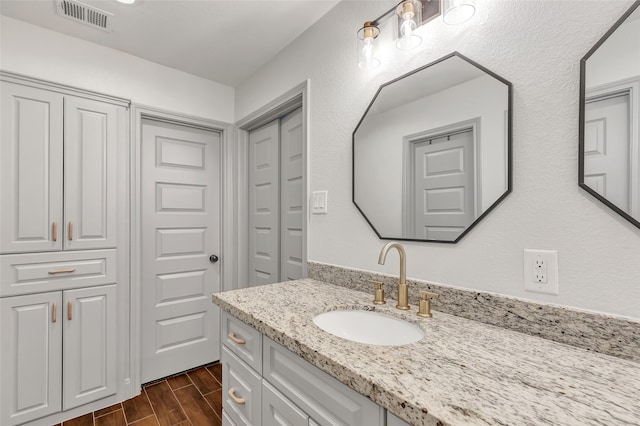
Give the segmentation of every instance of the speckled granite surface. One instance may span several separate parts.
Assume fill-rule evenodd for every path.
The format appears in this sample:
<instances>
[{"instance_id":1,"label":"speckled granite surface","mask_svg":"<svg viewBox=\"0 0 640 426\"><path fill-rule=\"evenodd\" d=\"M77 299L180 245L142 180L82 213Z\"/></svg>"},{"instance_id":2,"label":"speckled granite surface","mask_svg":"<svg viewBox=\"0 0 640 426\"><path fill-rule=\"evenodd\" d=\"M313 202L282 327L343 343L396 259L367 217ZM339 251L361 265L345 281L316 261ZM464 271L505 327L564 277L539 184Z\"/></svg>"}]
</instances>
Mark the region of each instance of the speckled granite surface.
<instances>
[{"instance_id":1,"label":"speckled granite surface","mask_svg":"<svg viewBox=\"0 0 640 426\"><path fill-rule=\"evenodd\" d=\"M258 330L321 369L413 425L640 425L640 364L438 312L430 319L415 317L416 307L405 313L393 308L390 302L381 307L373 305L368 294L310 279L299 280L214 294L213 299L222 309ZM339 307L360 307L385 313L417 323L425 330L425 338L413 344L395 347L374 346L347 341L325 332L314 325L312 319L314 315Z\"/></svg>"},{"instance_id":2,"label":"speckled granite surface","mask_svg":"<svg viewBox=\"0 0 640 426\"><path fill-rule=\"evenodd\" d=\"M433 300L432 305L438 311L509 329L582 348L588 350L640 362L640 323L605 315L540 304L493 294L442 286L408 279L410 295L410 302L417 303L421 289L438 293L440 297ZM313 262L308 262L308 277L322 281L343 286L364 292L373 293L372 287L367 280L377 280L385 283L385 293L392 298L397 298L397 277Z\"/></svg>"}]
</instances>

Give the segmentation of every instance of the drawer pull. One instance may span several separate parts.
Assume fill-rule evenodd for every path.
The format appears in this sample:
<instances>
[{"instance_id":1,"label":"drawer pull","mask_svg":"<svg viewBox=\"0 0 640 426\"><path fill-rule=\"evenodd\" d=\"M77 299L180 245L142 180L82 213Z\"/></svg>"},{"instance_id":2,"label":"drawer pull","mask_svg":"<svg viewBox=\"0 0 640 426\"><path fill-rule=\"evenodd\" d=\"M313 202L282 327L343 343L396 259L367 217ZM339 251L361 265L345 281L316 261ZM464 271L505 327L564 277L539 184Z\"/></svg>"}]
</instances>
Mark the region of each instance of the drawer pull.
<instances>
[{"instance_id":1,"label":"drawer pull","mask_svg":"<svg viewBox=\"0 0 640 426\"><path fill-rule=\"evenodd\" d=\"M231 340L237 344L242 345L246 344L246 340L239 338L234 335L236 334L232 332L228 334L228 336Z\"/></svg>"},{"instance_id":2,"label":"drawer pull","mask_svg":"<svg viewBox=\"0 0 640 426\"><path fill-rule=\"evenodd\" d=\"M75 272L75 269L63 269L61 270L57 270L49 271L48 274L52 275L66 273L70 273Z\"/></svg>"},{"instance_id":3,"label":"drawer pull","mask_svg":"<svg viewBox=\"0 0 640 426\"><path fill-rule=\"evenodd\" d=\"M54 242L57 241L57 222L53 222L53 240Z\"/></svg>"},{"instance_id":4,"label":"drawer pull","mask_svg":"<svg viewBox=\"0 0 640 426\"><path fill-rule=\"evenodd\" d=\"M236 404L241 405L245 404L246 400L242 398L238 398L235 394L235 391L232 387L230 390L229 388L228 394L231 398Z\"/></svg>"},{"instance_id":5,"label":"drawer pull","mask_svg":"<svg viewBox=\"0 0 640 426\"><path fill-rule=\"evenodd\" d=\"M69 301L68 304L68 320L72 320L73 316L73 311L72 313L73 307L73 305L71 301Z\"/></svg>"},{"instance_id":6,"label":"drawer pull","mask_svg":"<svg viewBox=\"0 0 640 426\"><path fill-rule=\"evenodd\" d=\"M55 303L53 303L52 312L52 321L53 323L57 322L57 304Z\"/></svg>"}]
</instances>

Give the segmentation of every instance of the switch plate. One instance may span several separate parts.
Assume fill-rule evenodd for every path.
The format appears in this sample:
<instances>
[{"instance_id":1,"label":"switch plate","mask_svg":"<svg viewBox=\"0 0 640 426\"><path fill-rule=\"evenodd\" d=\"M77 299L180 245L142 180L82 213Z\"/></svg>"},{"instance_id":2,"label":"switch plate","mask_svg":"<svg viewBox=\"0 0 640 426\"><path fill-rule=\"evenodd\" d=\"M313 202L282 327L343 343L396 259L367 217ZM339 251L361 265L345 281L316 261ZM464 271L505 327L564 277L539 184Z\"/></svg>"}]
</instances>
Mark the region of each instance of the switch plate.
<instances>
[{"instance_id":1,"label":"switch plate","mask_svg":"<svg viewBox=\"0 0 640 426\"><path fill-rule=\"evenodd\" d=\"M311 210L312 214L327 214L327 201L328 191L316 191L312 192L311 203Z\"/></svg>"},{"instance_id":2,"label":"switch plate","mask_svg":"<svg viewBox=\"0 0 640 426\"><path fill-rule=\"evenodd\" d=\"M538 250L524 249L524 287L526 291L558 295L559 294L558 277L558 252L555 250Z\"/></svg>"}]
</instances>

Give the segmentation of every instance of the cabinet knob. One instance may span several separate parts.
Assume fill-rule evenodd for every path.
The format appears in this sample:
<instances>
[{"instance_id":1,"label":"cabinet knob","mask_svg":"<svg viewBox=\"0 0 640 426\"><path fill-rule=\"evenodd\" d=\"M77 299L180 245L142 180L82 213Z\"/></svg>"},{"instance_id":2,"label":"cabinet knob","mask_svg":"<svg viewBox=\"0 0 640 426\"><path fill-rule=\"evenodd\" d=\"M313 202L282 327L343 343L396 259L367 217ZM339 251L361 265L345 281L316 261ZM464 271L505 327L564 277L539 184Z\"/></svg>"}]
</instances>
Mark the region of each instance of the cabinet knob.
<instances>
[{"instance_id":1,"label":"cabinet knob","mask_svg":"<svg viewBox=\"0 0 640 426\"><path fill-rule=\"evenodd\" d=\"M216 263L219 259L219 257L217 255L213 254L211 255L210 255L209 259L211 263Z\"/></svg>"}]
</instances>

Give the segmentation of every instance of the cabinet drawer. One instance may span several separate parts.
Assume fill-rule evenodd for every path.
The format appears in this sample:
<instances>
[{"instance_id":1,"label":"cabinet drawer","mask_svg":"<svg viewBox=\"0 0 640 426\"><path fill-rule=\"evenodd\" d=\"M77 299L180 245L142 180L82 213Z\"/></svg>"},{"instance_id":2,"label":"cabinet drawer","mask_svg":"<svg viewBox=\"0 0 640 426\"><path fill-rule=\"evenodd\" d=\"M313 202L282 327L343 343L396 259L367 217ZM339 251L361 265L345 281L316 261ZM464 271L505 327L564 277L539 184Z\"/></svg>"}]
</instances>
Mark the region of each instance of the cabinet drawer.
<instances>
[{"instance_id":1,"label":"cabinet drawer","mask_svg":"<svg viewBox=\"0 0 640 426\"><path fill-rule=\"evenodd\" d=\"M238 426L261 426L261 377L257 375L254 371L237 357L228 349L228 348L223 347L222 355L223 371L223 408L233 422Z\"/></svg>"},{"instance_id":2,"label":"cabinet drawer","mask_svg":"<svg viewBox=\"0 0 640 426\"><path fill-rule=\"evenodd\" d=\"M262 334L258 331L223 311L222 320L223 343L228 348L242 360L255 370L258 374L262 374Z\"/></svg>"},{"instance_id":3,"label":"cabinet drawer","mask_svg":"<svg viewBox=\"0 0 640 426\"><path fill-rule=\"evenodd\" d=\"M264 336L263 343L263 376L266 380L318 423L323 426L371 426L384 424L384 409L366 397L358 393L268 338Z\"/></svg>"},{"instance_id":4,"label":"cabinet drawer","mask_svg":"<svg viewBox=\"0 0 640 426\"><path fill-rule=\"evenodd\" d=\"M0 297L8 296L92 286L116 283L116 250L97 250L93 251L65 252L6 255L0 256Z\"/></svg>"}]
</instances>

